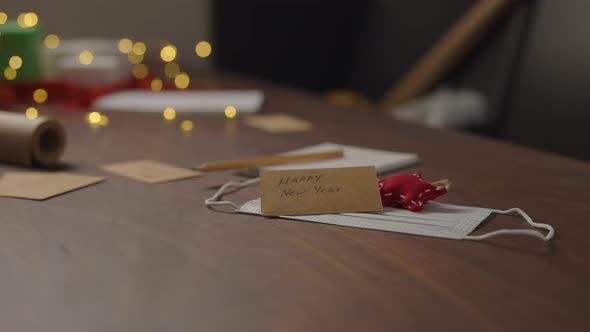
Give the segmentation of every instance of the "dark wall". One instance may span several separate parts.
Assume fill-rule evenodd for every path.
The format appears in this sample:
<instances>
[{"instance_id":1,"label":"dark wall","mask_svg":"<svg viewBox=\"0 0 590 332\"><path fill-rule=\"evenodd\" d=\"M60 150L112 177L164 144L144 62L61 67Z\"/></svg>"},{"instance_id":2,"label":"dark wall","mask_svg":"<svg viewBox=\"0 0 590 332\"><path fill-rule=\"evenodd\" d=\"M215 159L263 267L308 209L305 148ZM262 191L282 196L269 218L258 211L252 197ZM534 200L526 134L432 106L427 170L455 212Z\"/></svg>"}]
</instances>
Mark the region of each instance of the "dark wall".
<instances>
[{"instance_id":1,"label":"dark wall","mask_svg":"<svg viewBox=\"0 0 590 332\"><path fill-rule=\"evenodd\" d=\"M401 1L373 0L368 2L368 8L359 49L359 56L356 60L350 78L350 86L355 89L374 99L380 98L401 76L405 72L443 35L456 20L460 18L473 2L472 0L455 0L442 2L427 0Z\"/></svg>"},{"instance_id":2,"label":"dark wall","mask_svg":"<svg viewBox=\"0 0 590 332\"><path fill-rule=\"evenodd\" d=\"M377 101L456 20L462 16L475 1L471 0L432 1L428 0L398 1L389 0L333 1L292 0L288 1L254 0L248 1L222 0L214 3L214 27L217 49L217 65L222 69L259 76L274 81L319 92L337 88L351 88ZM514 2L512 10L489 31L461 63L441 83L460 88L474 88L485 95L493 113L489 124L481 128L472 128L477 132L578 158L590 160L590 95L587 91L590 84L590 1L523 0Z\"/></svg>"},{"instance_id":3,"label":"dark wall","mask_svg":"<svg viewBox=\"0 0 590 332\"><path fill-rule=\"evenodd\" d=\"M347 81L348 73L346 69L351 67L355 59L362 26L365 18L367 5L365 0L340 1L288 0L281 1L269 0L251 0L245 1L222 0L214 2L214 24L216 52L216 65L223 69L241 73L250 74L277 82L316 91L339 87Z\"/></svg>"},{"instance_id":4,"label":"dark wall","mask_svg":"<svg viewBox=\"0 0 590 332\"><path fill-rule=\"evenodd\" d=\"M590 1L582 0L555 1L550 0L538 1L529 41L522 58L511 97L502 136L512 141L583 159L590 160L590 21L588 17L590 10Z\"/></svg>"},{"instance_id":5,"label":"dark wall","mask_svg":"<svg viewBox=\"0 0 590 332\"><path fill-rule=\"evenodd\" d=\"M254 0L248 1L222 0L214 3L214 27L217 49L217 65L223 69L250 74L314 91L322 91L338 88L348 88L358 91L375 100L381 98L387 89L393 85L473 4L474 0L452 0L441 2L426 0L401 1L381 0L346 1L313 1L309 0L289 1ZM522 21L522 15L509 15L484 37L483 47L477 47L458 70L450 74L446 81L468 86L475 85L484 90L493 90L490 85L503 85L516 50L515 44L519 42L522 31L521 24L512 24ZM460 69L469 66L469 71Z\"/></svg>"},{"instance_id":6,"label":"dark wall","mask_svg":"<svg viewBox=\"0 0 590 332\"><path fill-rule=\"evenodd\" d=\"M372 0L370 4L360 46L360 53L350 78L350 87L377 100L425 53L429 50L436 41L447 32L449 28L467 12L475 2L471 0L459 0L436 2L424 0L412 1L400 1ZM500 119L504 116L504 110L522 45L527 38L530 18L534 7L534 1L515 1L508 13L491 26L476 44L444 79L440 84L458 88L470 88L481 92L486 98L492 112L489 123L484 126L469 129L491 136L498 136Z\"/></svg>"}]
</instances>

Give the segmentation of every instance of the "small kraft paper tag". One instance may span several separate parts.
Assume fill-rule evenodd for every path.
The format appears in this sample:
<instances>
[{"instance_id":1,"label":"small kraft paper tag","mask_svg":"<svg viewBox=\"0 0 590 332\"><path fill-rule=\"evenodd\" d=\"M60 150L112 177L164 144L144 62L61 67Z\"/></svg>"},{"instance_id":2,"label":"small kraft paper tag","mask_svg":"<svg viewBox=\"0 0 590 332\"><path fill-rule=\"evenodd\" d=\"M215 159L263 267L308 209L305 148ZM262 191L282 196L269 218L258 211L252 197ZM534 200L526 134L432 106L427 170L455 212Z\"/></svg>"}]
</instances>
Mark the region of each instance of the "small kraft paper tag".
<instances>
[{"instance_id":1,"label":"small kraft paper tag","mask_svg":"<svg viewBox=\"0 0 590 332\"><path fill-rule=\"evenodd\" d=\"M101 168L109 172L133 179L142 182L152 184L172 181L200 176L202 172L195 171L158 162L151 160L134 160L136 161L131 161L112 164L102 166Z\"/></svg>"},{"instance_id":2,"label":"small kraft paper tag","mask_svg":"<svg viewBox=\"0 0 590 332\"><path fill-rule=\"evenodd\" d=\"M375 167L361 167L339 168L261 171L260 176L261 205L262 215L266 216L315 214L353 212L374 212L383 210L376 174Z\"/></svg>"},{"instance_id":3,"label":"small kraft paper tag","mask_svg":"<svg viewBox=\"0 0 590 332\"><path fill-rule=\"evenodd\" d=\"M103 177L81 175L61 172L9 172L0 177L0 196L38 200L42 200L104 181Z\"/></svg>"},{"instance_id":4,"label":"small kraft paper tag","mask_svg":"<svg viewBox=\"0 0 590 332\"><path fill-rule=\"evenodd\" d=\"M245 123L249 126L274 134L308 131L312 129L312 123L308 121L286 114L278 113L280 114L256 115L250 116L245 118Z\"/></svg>"}]
</instances>

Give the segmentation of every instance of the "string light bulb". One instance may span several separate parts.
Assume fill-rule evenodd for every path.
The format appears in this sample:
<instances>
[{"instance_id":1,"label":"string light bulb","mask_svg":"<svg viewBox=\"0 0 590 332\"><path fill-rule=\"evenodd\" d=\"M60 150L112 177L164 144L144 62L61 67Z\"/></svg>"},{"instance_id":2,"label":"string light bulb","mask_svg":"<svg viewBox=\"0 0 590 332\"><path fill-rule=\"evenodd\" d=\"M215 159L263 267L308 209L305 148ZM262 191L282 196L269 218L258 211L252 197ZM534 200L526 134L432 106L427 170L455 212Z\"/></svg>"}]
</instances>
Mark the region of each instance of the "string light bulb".
<instances>
[{"instance_id":1,"label":"string light bulb","mask_svg":"<svg viewBox=\"0 0 590 332\"><path fill-rule=\"evenodd\" d=\"M176 110L173 108L172 108L169 107L164 109L163 114L164 119L168 120L169 121L174 120L176 117Z\"/></svg>"},{"instance_id":2,"label":"string light bulb","mask_svg":"<svg viewBox=\"0 0 590 332\"><path fill-rule=\"evenodd\" d=\"M174 60L176 58L177 54L177 50L175 46L173 45L167 45L162 48L160 52L160 56L162 60L166 62L170 62Z\"/></svg>"},{"instance_id":3,"label":"string light bulb","mask_svg":"<svg viewBox=\"0 0 590 332\"><path fill-rule=\"evenodd\" d=\"M194 127L194 125L192 121L190 120L183 120L181 124L181 129L184 131L191 131Z\"/></svg>"},{"instance_id":4,"label":"string light bulb","mask_svg":"<svg viewBox=\"0 0 590 332\"><path fill-rule=\"evenodd\" d=\"M100 119L98 124L101 126L107 126L109 124L110 120L106 115L100 115Z\"/></svg>"},{"instance_id":5,"label":"string light bulb","mask_svg":"<svg viewBox=\"0 0 590 332\"><path fill-rule=\"evenodd\" d=\"M88 113L86 113L84 118L86 123L88 123L90 127L95 128L108 125L110 123L110 119L105 115L95 111Z\"/></svg>"},{"instance_id":6,"label":"string light bulb","mask_svg":"<svg viewBox=\"0 0 590 332\"><path fill-rule=\"evenodd\" d=\"M53 34L50 34L45 37L44 42L45 47L49 49L56 49L60 44L60 39L57 35Z\"/></svg>"},{"instance_id":7,"label":"string light bulb","mask_svg":"<svg viewBox=\"0 0 590 332\"><path fill-rule=\"evenodd\" d=\"M195 52L199 57L204 58L208 57L211 53L212 51L212 47L210 43L206 41L201 41L196 44L195 48Z\"/></svg>"},{"instance_id":8,"label":"string light bulb","mask_svg":"<svg viewBox=\"0 0 590 332\"><path fill-rule=\"evenodd\" d=\"M147 49L146 43L139 41L135 43L134 43L132 47L132 52L138 55L143 55L146 53Z\"/></svg>"},{"instance_id":9,"label":"string light bulb","mask_svg":"<svg viewBox=\"0 0 590 332\"><path fill-rule=\"evenodd\" d=\"M46 90L41 88L37 89L33 92L33 99L35 102L40 104L45 102L48 98L48 94Z\"/></svg>"},{"instance_id":10,"label":"string light bulb","mask_svg":"<svg viewBox=\"0 0 590 332\"><path fill-rule=\"evenodd\" d=\"M79 55L79 60L81 64L85 65L89 65L93 62L94 58L93 54L89 51L87 50L83 50Z\"/></svg>"},{"instance_id":11,"label":"string light bulb","mask_svg":"<svg viewBox=\"0 0 590 332\"><path fill-rule=\"evenodd\" d=\"M235 118L237 114L237 109L233 106L227 106L224 112L226 117L230 119L233 118Z\"/></svg>"},{"instance_id":12,"label":"string light bulb","mask_svg":"<svg viewBox=\"0 0 590 332\"><path fill-rule=\"evenodd\" d=\"M162 90L163 86L163 82L162 80L158 78L155 78L151 81L150 85L150 89L155 92L158 92Z\"/></svg>"},{"instance_id":13,"label":"string light bulb","mask_svg":"<svg viewBox=\"0 0 590 332\"><path fill-rule=\"evenodd\" d=\"M4 70L4 77L8 80L13 80L15 79L17 75L17 71L13 68L9 67L6 67Z\"/></svg>"},{"instance_id":14,"label":"string light bulb","mask_svg":"<svg viewBox=\"0 0 590 332\"><path fill-rule=\"evenodd\" d=\"M177 63L173 62L170 62L165 65L164 70L165 75L169 78L174 78L180 71L180 67Z\"/></svg>"},{"instance_id":15,"label":"string light bulb","mask_svg":"<svg viewBox=\"0 0 590 332\"><path fill-rule=\"evenodd\" d=\"M23 18L23 21L27 28L28 27L33 27L37 25L38 21L38 17L35 13L31 12L27 13L26 13Z\"/></svg>"},{"instance_id":16,"label":"string light bulb","mask_svg":"<svg viewBox=\"0 0 590 332\"><path fill-rule=\"evenodd\" d=\"M38 17L35 13L31 12L25 12L27 13L22 13L18 15L17 19L17 23L20 27L25 28L31 28L37 25L38 21Z\"/></svg>"},{"instance_id":17,"label":"string light bulb","mask_svg":"<svg viewBox=\"0 0 590 332\"><path fill-rule=\"evenodd\" d=\"M141 63L144 59L144 55L137 54L133 52L129 52L131 53L127 54L128 58L128 61L132 64L137 64Z\"/></svg>"},{"instance_id":18,"label":"string light bulb","mask_svg":"<svg viewBox=\"0 0 590 332\"><path fill-rule=\"evenodd\" d=\"M25 110L25 115L29 120L33 120L37 118L38 116L38 110L34 107L30 107Z\"/></svg>"},{"instance_id":19,"label":"string light bulb","mask_svg":"<svg viewBox=\"0 0 590 332\"><path fill-rule=\"evenodd\" d=\"M185 89L189 87L190 83L190 78L188 74L184 72L180 72L174 79L174 83L177 89Z\"/></svg>"},{"instance_id":20,"label":"string light bulb","mask_svg":"<svg viewBox=\"0 0 590 332\"><path fill-rule=\"evenodd\" d=\"M101 119L101 114L95 111L94 111L87 114L87 121L91 124L99 124Z\"/></svg>"},{"instance_id":21,"label":"string light bulb","mask_svg":"<svg viewBox=\"0 0 590 332\"><path fill-rule=\"evenodd\" d=\"M8 19L8 15L4 12L0 12L0 24L2 24L6 23L7 19Z\"/></svg>"},{"instance_id":22,"label":"string light bulb","mask_svg":"<svg viewBox=\"0 0 590 332\"><path fill-rule=\"evenodd\" d=\"M118 48L120 52L124 54L128 54L132 52L133 48L133 44L131 40L127 38L122 38L118 43Z\"/></svg>"},{"instance_id":23,"label":"string light bulb","mask_svg":"<svg viewBox=\"0 0 590 332\"><path fill-rule=\"evenodd\" d=\"M17 17L17 24L22 28L27 28L27 27L24 21L24 15L25 17L26 13L20 13Z\"/></svg>"},{"instance_id":24,"label":"string light bulb","mask_svg":"<svg viewBox=\"0 0 590 332\"><path fill-rule=\"evenodd\" d=\"M149 69L146 64L141 63L133 66L132 71L133 76L137 79L142 79L146 78L149 73Z\"/></svg>"},{"instance_id":25,"label":"string light bulb","mask_svg":"<svg viewBox=\"0 0 590 332\"><path fill-rule=\"evenodd\" d=\"M21 57L15 55L15 56L10 57L9 62L9 66L14 69L18 69L22 67L23 62Z\"/></svg>"}]
</instances>

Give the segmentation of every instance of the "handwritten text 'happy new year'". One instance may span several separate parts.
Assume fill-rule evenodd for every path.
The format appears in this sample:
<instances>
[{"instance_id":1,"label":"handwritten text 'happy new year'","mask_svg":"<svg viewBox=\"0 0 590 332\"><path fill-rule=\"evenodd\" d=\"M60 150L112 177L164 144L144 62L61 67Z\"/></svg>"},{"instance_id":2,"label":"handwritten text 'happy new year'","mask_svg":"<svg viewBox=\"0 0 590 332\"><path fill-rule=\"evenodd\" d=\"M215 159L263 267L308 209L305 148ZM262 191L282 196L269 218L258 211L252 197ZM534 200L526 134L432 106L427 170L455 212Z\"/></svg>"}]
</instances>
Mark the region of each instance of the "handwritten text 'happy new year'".
<instances>
[{"instance_id":1,"label":"handwritten text 'happy new year'","mask_svg":"<svg viewBox=\"0 0 590 332\"><path fill-rule=\"evenodd\" d=\"M302 184L309 184L313 185L312 188L309 188L311 193L315 195L334 193L340 192L342 190L342 186L327 186L319 183L322 179L324 175L316 175L312 176L305 176L293 177L289 176L285 177L281 177L278 182L278 186L287 186L295 184L301 185ZM286 188L281 191L280 198L303 195L308 192L308 188L302 188L296 189L290 188Z\"/></svg>"}]
</instances>

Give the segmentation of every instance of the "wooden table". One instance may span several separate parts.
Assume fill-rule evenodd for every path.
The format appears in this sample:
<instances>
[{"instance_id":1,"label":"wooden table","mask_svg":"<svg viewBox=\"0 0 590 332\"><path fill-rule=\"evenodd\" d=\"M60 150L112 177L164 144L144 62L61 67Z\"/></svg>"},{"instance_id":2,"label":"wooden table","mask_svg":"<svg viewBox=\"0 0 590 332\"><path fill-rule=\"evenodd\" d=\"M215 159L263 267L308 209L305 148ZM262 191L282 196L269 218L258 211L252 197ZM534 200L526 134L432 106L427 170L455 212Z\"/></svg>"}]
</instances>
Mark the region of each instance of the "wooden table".
<instances>
[{"instance_id":1,"label":"wooden table","mask_svg":"<svg viewBox=\"0 0 590 332\"><path fill-rule=\"evenodd\" d=\"M110 125L96 129L88 128L79 112L49 112L66 125L70 140L65 157L72 172L109 176L107 182L40 202L0 197L0 326L3 331L456 331L587 331L590 312L590 164L460 133L430 129L394 122L383 115L342 109L305 94L277 87L269 87L263 113L286 112L315 122L312 133L271 135L219 116L180 116L174 123L165 122L160 115L132 114L110 114ZM548 244L534 238L505 236L480 242L450 240L216 212L202 204L218 185L236 177L229 172L209 174L200 178L150 186L101 171L99 165L112 162L148 158L188 167L208 161L276 153L325 141L330 141L373 148L417 152L423 162L410 170L419 170L429 179L452 178L454 186L443 202L495 208L521 207L537 221L554 225L558 236ZM526 227L522 219L499 216L475 233L501 227ZM239 203L257 197L256 189L247 189L230 197ZM180 131L179 121L190 118L196 123L192 132Z\"/></svg>"}]
</instances>

